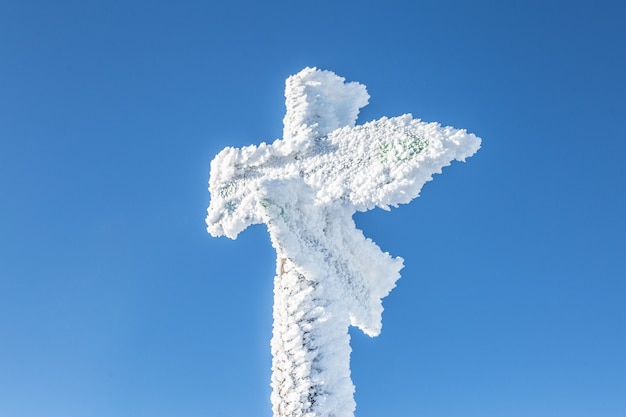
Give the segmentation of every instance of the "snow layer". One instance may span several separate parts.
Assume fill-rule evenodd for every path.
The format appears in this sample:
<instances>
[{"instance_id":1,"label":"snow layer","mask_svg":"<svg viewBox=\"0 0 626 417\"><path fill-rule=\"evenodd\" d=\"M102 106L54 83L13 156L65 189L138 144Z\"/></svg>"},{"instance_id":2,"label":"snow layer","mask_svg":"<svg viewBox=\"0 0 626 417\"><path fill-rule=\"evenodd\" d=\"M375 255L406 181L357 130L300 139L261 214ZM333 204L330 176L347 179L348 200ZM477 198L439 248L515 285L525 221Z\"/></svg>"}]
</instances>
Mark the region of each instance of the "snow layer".
<instances>
[{"instance_id":1,"label":"snow layer","mask_svg":"<svg viewBox=\"0 0 626 417\"><path fill-rule=\"evenodd\" d=\"M350 352L348 326L353 324L370 336L377 336L381 331L382 300L395 285L404 261L384 252L356 228L352 216L355 212L407 203L418 196L423 185L454 160L463 161L478 150L481 140L465 131L413 119L410 114L354 126L360 108L367 104L369 98L364 85L348 82L331 72L307 68L287 79L284 137L269 144L225 149L212 160L209 187L211 198L207 219L208 231L213 235L234 238L250 224L266 223L277 255L274 311L272 397L274 415L282 417L352 417L355 406L349 364Z\"/></svg>"}]
</instances>

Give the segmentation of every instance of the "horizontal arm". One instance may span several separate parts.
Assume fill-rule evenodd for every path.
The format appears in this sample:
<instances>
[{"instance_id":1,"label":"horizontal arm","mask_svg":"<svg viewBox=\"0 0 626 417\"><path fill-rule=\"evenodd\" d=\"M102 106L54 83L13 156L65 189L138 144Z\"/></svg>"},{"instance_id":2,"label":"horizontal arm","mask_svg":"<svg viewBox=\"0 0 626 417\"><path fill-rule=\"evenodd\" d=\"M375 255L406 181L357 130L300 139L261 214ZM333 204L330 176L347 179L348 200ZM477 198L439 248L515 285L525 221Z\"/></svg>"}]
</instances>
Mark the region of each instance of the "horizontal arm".
<instances>
[{"instance_id":1,"label":"horizontal arm","mask_svg":"<svg viewBox=\"0 0 626 417\"><path fill-rule=\"evenodd\" d=\"M333 132L325 139L330 147L335 149L332 165L321 161L310 168L311 175L306 182L320 184L318 199L329 201L340 199L347 202L359 211L369 210L377 206L386 209L390 206L407 203L418 196L423 185L454 160L463 161L472 155L480 148L481 139L465 131L448 127L443 127L437 123L427 123L408 115L392 118L384 118L352 128L342 128Z\"/></svg>"}]
</instances>

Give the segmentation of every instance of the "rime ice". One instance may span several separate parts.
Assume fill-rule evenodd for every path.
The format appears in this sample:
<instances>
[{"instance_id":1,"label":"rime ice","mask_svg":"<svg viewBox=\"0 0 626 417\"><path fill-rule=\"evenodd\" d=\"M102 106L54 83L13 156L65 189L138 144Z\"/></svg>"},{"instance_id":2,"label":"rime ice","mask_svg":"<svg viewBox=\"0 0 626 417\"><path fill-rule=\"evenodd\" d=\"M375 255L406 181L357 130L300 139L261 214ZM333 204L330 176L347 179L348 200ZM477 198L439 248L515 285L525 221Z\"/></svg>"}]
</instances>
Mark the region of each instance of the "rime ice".
<instances>
[{"instance_id":1,"label":"rime ice","mask_svg":"<svg viewBox=\"0 0 626 417\"><path fill-rule=\"evenodd\" d=\"M212 160L209 187L211 198L207 219L208 231L213 235L234 238L250 224L266 223L277 255L277 270L275 280L274 328L272 342L272 403L275 417L353 417L355 406L349 364L350 351L348 325L356 326L370 336L379 335L381 328L382 300L395 285L404 261L384 252L356 228L352 216L355 212L407 203L418 196L423 185L454 160L463 161L479 150L481 139L464 131L414 119L409 114L393 118L384 118L355 127L359 109L368 103L369 97L364 86L355 82L345 83L344 79L329 71L307 68L287 79L285 95L287 111L284 120L284 138L239 149L227 147Z\"/></svg>"}]
</instances>

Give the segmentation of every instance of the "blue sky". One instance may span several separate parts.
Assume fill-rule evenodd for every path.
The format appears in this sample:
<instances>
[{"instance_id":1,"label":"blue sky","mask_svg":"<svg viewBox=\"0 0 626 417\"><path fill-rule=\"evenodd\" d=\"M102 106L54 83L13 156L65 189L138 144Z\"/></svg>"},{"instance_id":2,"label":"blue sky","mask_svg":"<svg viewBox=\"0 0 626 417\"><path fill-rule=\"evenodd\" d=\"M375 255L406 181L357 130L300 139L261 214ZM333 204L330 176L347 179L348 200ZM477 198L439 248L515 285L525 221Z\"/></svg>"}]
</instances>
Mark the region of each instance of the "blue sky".
<instances>
[{"instance_id":1,"label":"blue sky","mask_svg":"<svg viewBox=\"0 0 626 417\"><path fill-rule=\"evenodd\" d=\"M465 164L454 164L425 186L419 199L390 213L378 210L356 215L357 225L384 250L406 259L400 282L384 303L383 333L375 340L352 330L352 375L356 386L357 416L502 417L621 417L626 415L626 194L625 179L626 51L625 7L616 1L440 2L398 1L165 2L161 1L41 2L24 0L0 3L0 355L0 415L14 417L271 416L269 397L271 317L274 253L264 226L253 226L234 240L212 238L205 232L209 162L221 148L270 141L282 135L284 78L307 66L317 66L366 85L371 97L358 122L410 112L416 117L467 129L483 138L483 148Z\"/></svg>"}]
</instances>

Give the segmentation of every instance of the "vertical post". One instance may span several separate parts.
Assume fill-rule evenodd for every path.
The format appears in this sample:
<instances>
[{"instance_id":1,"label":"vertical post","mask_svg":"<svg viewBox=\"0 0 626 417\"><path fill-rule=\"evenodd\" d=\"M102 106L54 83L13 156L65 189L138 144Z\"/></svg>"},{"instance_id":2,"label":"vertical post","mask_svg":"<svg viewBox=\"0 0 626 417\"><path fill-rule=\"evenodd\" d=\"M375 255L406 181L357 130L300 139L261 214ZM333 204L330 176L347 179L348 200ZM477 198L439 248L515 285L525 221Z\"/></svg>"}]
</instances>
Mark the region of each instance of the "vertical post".
<instances>
[{"instance_id":1,"label":"vertical post","mask_svg":"<svg viewBox=\"0 0 626 417\"><path fill-rule=\"evenodd\" d=\"M277 262L277 272L274 291L275 300L273 312L274 324L271 346L273 358L272 375L272 399L274 417L352 417L356 406L353 396L354 387L350 378L349 362L351 349L349 344L350 338L348 333L349 317L342 302L336 302L337 295L331 294L330 288L324 288L324 283L312 281L299 272L295 264L279 255Z\"/></svg>"}]
</instances>

